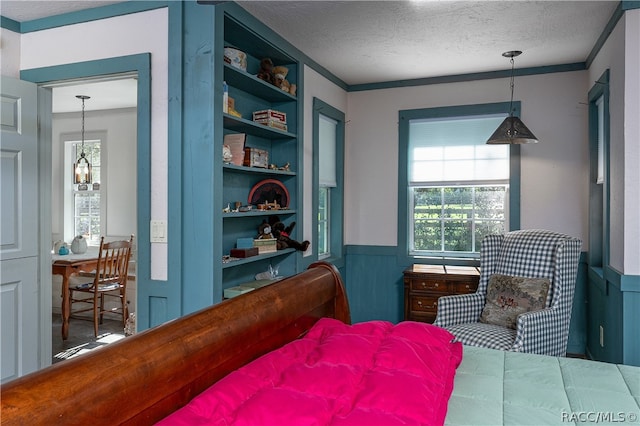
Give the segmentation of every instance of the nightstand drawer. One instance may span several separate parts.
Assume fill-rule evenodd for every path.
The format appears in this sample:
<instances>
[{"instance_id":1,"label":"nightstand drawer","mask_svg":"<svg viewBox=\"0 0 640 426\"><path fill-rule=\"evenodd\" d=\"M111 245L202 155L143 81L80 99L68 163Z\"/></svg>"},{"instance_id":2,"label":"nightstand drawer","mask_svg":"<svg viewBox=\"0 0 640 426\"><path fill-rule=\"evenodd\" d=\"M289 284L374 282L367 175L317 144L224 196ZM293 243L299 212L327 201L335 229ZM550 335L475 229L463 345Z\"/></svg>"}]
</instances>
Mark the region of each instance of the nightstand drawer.
<instances>
[{"instance_id":1,"label":"nightstand drawer","mask_svg":"<svg viewBox=\"0 0 640 426\"><path fill-rule=\"evenodd\" d=\"M437 312L438 297L434 296L411 296L411 310L415 312L428 312L433 313Z\"/></svg>"},{"instance_id":2,"label":"nightstand drawer","mask_svg":"<svg viewBox=\"0 0 640 426\"><path fill-rule=\"evenodd\" d=\"M411 291L420 291L441 292L445 294L448 293L447 283L444 279L440 279L412 278L410 281L410 287Z\"/></svg>"},{"instance_id":3,"label":"nightstand drawer","mask_svg":"<svg viewBox=\"0 0 640 426\"><path fill-rule=\"evenodd\" d=\"M478 282L449 282L450 289L452 294L462 294L475 293L478 286Z\"/></svg>"}]
</instances>

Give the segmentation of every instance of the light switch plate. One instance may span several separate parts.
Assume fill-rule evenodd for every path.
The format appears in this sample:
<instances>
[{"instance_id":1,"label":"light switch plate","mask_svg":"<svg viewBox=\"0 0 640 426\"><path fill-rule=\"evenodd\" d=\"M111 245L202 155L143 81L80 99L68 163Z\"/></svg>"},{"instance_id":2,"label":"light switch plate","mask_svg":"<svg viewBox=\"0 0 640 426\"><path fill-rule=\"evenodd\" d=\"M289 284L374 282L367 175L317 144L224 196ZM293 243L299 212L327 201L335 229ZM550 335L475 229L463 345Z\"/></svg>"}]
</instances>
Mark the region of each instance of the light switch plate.
<instances>
[{"instance_id":1,"label":"light switch plate","mask_svg":"<svg viewBox=\"0 0 640 426\"><path fill-rule=\"evenodd\" d=\"M154 243L167 243L167 221L163 220L150 220L150 242Z\"/></svg>"}]
</instances>

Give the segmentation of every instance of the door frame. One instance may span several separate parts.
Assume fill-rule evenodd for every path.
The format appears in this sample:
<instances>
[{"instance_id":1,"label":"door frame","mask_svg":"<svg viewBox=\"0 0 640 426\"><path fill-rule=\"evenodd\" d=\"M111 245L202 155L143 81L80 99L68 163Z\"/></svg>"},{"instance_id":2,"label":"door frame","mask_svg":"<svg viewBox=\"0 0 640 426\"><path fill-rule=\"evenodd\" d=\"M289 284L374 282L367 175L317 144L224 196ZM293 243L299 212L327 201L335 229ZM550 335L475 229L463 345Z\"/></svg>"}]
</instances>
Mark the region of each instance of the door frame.
<instances>
[{"instance_id":1,"label":"door frame","mask_svg":"<svg viewBox=\"0 0 640 426\"><path fill-rule=\"evenodd\" d=\"M138 188L136 229L138 243L136 276L138 292L146 283L150 283L150 246L141 242L149 241L149 225L151 218L151 202L150 198L151 176L151 55L146 53L46 67L22 70L20 74L20 79L35 83L41 86L57 82L86 80L137 73L137 184ZM50 256L46 250L50 250L51 234L51 193L50 184L42 185L39 196L41 225L40 229L41 253L40 276L44 277L51 274ZM50 182L52 157L51 146L51 130L50 126L43 126L39 135L39 159L41 168L39 172L41 181ZM51 334L43 331L51 328L51 315L44 315L40 325L42 329L41 346L42 367L49 365L51 358ZM38 115L50 121L52 102L50 89L39 87ZM47 284L43 282L40 304L44 307L51 305L51 278ZM137 304L136 311L140 305L140 297L136 297Z\"/></svg>"}]
</instances>

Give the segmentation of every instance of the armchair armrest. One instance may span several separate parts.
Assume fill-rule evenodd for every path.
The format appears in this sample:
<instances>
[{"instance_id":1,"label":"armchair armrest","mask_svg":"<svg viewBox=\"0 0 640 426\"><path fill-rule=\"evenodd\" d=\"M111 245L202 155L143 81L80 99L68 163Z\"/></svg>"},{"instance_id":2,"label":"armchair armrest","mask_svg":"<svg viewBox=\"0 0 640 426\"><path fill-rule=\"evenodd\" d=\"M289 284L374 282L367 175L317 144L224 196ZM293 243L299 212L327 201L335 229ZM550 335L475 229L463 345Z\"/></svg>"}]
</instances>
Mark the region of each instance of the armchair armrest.
<instances>
[{"instance_id":1,"label":"armchair armrest","mask_svg":"<svg viewBox=\"0 0 640 426\"><path fill-rule=\"evenodd\" d=\"M567 337L569 329L569 325L564 314L557 308L550 307L540 310L528 312L519 315L517 321L517 329L516 337L512 350L518 352L534 353L555 356L566 356Z\"/></svg>"},{"instance_id":2,"label":"armchair armrest","mask_svg":"<svg viewBox=\"0 0 640 426\"><path fill-rule=\"evenodd\" d=\"M442 327L446 327L458 324L476 322L478 321L485 303L484 295L477 293L470 294L443 296L438 299L437 317L433 324Z\"/></svg>"}]
</instances>

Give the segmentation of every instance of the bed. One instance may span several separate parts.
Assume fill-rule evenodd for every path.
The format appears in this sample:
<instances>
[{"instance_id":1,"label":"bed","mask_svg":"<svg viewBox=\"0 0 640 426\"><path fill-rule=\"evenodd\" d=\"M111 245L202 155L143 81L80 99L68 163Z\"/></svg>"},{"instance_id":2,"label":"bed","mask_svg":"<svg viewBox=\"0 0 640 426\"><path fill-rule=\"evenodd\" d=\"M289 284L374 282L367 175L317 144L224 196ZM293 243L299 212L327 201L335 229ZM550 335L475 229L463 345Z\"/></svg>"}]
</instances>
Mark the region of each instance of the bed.
<instances>
[{"instance_id":1,"label":"bed","mask_svg":"<svg viewBox=\"0 0 640 426\"><path fill-rule=\"evenodd\" d=\"M462 346L450 341L446 331L427 324L406 322L394 324L378 321L350 325L349 307L341 278L336 269L327 263L318 262L302 273L77 357L4 384L1 389L2 425L47 424L195 424L193 418L181 416L205 413L211 417L202 424L225 424L219 411L212 410L207 394L219 395L218 405L237 399L234 393L244 386L229 387L231 376L243 375L251 396L251 380L256 374L265 378L281 365L293 366L294 374L301 368L282 358L280 352L316 354L324 349L331 362L337 359L350 370L362 368L345 360L353 352L362 364L362 352L351 350L359 344L344 340L346 335L355 334L360 346L369 348L371 340L376 340L375 363L363 363L383 368L364 375L339 374L339 366L330 377L334 394L339 394L341 380L381 378L388 390L367 385L359 388L369 392L359 399L377 404L326 420L327 410L299 409L308 416L303 421L297 418L295 424L357 424L357 420L403 424L565 424L590 422L611 423L638 421L640 394L640 368L573 359L521 354ZM284 392L298 385L292 395L302 395L320 386L323 377L298 378ZM263 393L258 409L282 413L280 393ZM399 379L396 370L411 374L411 380ZM323 345L306 348L315 339ZM416 397L407 397L407 390L418 392ZM250 417L237 417L249 425ZM315 375L325 376L326 370L320 369ZM432 356L435 361L418 362ZM329 350L333 343L339 351ZM372 411L378 417L367 417Z\"/></svg>"}]
</instances>

